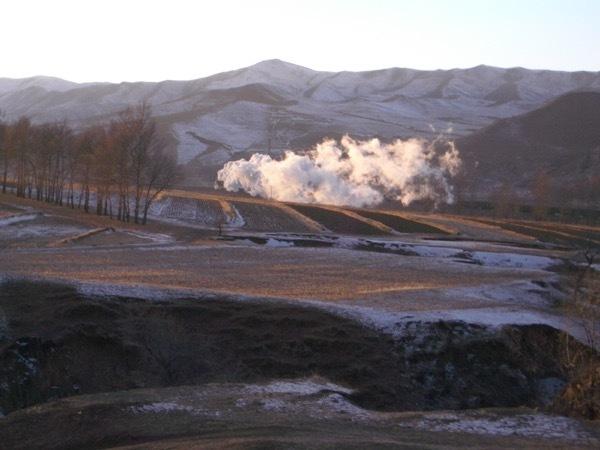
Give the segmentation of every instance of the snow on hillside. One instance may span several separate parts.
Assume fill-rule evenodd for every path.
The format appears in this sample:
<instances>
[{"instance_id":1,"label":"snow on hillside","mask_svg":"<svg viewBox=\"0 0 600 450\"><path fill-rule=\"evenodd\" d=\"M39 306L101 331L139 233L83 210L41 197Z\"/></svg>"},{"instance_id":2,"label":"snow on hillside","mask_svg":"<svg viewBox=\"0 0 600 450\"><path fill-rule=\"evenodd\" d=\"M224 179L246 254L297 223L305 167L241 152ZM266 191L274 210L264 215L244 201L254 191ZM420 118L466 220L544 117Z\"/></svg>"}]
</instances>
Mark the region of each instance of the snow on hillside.
<instances>
[{"instance_id":1,"label":"snow on hillside","mask_svg":"<svg viewBox=\"0 0 600 450\"><path fill-rule=\"evenodd\" d=\"M62 92L70 90L80 86L79 84L58 78L41 76L22 79L0 78L0 94L22 90L33 87L34 88L41 88L49 92L53 91L58 92Z\"/></svg>"},{"instance_id":2,"label":"snow on hillside","mask_svg":"<svg viewBox=\"0 0 600 450\"><path fill-rule=\"evenodd\" d=\"M377 137L386 140L401 137L431 137L450 128L452 136L464 136L487 125L496 119L509 117L535 109L556 96L575 90L600 90L600 72L563 72L482 66L465 69L426 71L398 68L361 72L321 72L278 60L267 60L249 67L190 81L166 81L158 83L78 84L50 77L36 77L20 80L0 78L0 109L5 111L9 120L25 114L37 122L67 119L78 127L96 121L105 121L128 105L145 100L152 105L154 113L175 138L181 164L195 163L199 166L216 166L238 153L252 151L281 153L282 149L303 150L326 137L338 137L347 133L362 139ZM215 178L205 181L211 185ZM212 141L209 146L203 140Z\"/></svg>"}]
</instances>

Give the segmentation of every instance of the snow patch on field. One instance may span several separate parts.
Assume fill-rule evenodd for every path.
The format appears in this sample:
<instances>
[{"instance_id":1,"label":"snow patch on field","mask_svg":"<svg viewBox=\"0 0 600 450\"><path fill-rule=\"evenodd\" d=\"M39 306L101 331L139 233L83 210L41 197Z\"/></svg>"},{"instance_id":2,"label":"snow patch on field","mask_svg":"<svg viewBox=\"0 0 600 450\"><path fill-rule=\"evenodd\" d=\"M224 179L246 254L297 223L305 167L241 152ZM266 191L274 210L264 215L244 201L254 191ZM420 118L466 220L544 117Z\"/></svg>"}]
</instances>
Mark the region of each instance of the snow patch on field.
<instances>
[{"instance_id":1,"label":"snow patch on field","mask_svg":"<svg viewBox=\"0 0 600 450\"><path fill-rule=\"evenodd\" d=\"M473 252L472 255L474 260L481 262L484 266L495 267L522 268L540 270L546 269L556 263L555 259L543 256L509 253L475 252Z\"/></svg>"},{"instance_id":2,"label":"snow patch on field","mask_svg":"<svg viewBox=\"0 0 600 450\"><path fill-rule=\"evenodd\" d=\"M479 251L466 251L459 247L446 246L441 243L421 244L410 243L404 241L369 239L344 236L338 237L311 235L300 236L296 235L276 234L268 237L265 244L270 247L294 247L297 243L302 244L312 241L316 244L325 243L336 248L352 250L360 250L395 253L404 253L421 257L447 259L454 263L470 263L479 265L483 267L536 270L545 270L558 263L558 259L545 256L541 256L524 253Z\"/></svg>"},{"instance_id":3,"label":"snow patch on field","mask_svg":"<svg viewBox=\"0 0 600 450\"><path fill-rule=\"evenodd\" d=\"M441 258L448 258L452 257L461 252L461 249L457 248L437 246L415 245L404 245L403 247L407 249L411 250L415 252L420 256L424 257ZM396 243L387 243L385 247L392 248L390 247Z\"/></svg>"},{"instance_id":4,"label":"snow patch on field","mask_svg":"<svg viewBox=\"0 0 600 450\"><path fill-rule=\"evenodd\" d=\"M229 228L242 228L245 224L246 223L243 217L239 211L234 205L230 204L232 210L234 214L234 216L232 216L228 217L227 226Z\"/></svg>"},{"instance_id":5,"label":"snow patch on field","mask_svg":"<svg viewBox=\"0 0 600 450\"><path fill-rule=\"evenodd\" d=\"M21 222L33 220L41 216L39 214L17 214L19 215L14 215L7 217L0 218L0 227L1 227Z\"/></svg>"},{"instance_id":6,"label":"snow patch on field","mask_svg":"<svg viewBox=\"0 0 600 450\"><path fill-rule=\"evenodd\" d=\"M501 327L507 325L522 325L545 324L572 334L576 338L585 343L585 334L580 325L567 317L553 314L544 310L548 305L548 297L554 296L554 288L541 288L534 283L525 281L476 286L468 288L436 289L422 294L440 297L447 297L450 305L453 299L470 297L472 299L490 303L489 307L464 308L417 311L419 310L398 311L383 307L373 307L337 304L316 300L304 300L304 304L311 305L357 321L367 326L398 338L404 335L407 323L418 321L428 323L440 321L458 321L490 327Z\"/></svg>"},{"instance_id":7,"label":"snow patch on field","mask_svg":"<svg viewBox=\"0 0 600 450\"><path fill-rule=\"evenodd\" d=\"M345 396L354 392L353 390L321 379L301 379L290 381L277 381L263 385L246 385L242 392L244 397L236 401L236 407L244 407L248 405L248 396L259 395L261 408L268 411L303 414L307 414L318 417L327 418L338 415L342 415L351 420L377 419L377 414L361 408L350 402Z\"/></svg>"},{"instance_id":8,"label":"snow patch on field","mask_svg":"<svg viewBox=\"0 0 600 450\"><path fill-rule=\"evenodd\" d=\"M285 248L290 247L294 247L294 243L292 242L269 238L265 244L268 247L272 247L274 248L281 247Z\"/></svg>"},{"instance_id":9,"label":"snow patch on field","mask_svg":"<svg viewBox=\"0 0 600 450\"><path fill-rule=\"evenodd\" d=\"M80 227L66 226L36 225L24 224L20 224L15 226L5 227L0 229L0 236L4 238L17 239L22 239L38 237L45 237L54 236L58 237L67 236L80 233L86 229Z\"/></svg>"},{"instance_id":10,"label":"snow patch on field","mask_svg":"<svg viewBox=\"0 0 600 450\"><path fill-rule=\"evenodd\" d=\"M333 383L323 381L301 380L295 381L278 381L263 385L249 385L245 388L248 393L259 394L285 394L310 395L318 393L322 391L332 391L350 394L354 391Z\"/></svg>"},{"instance_id":11,"label":"snow patch on field","mask_svg":"<svg viewBox=\"0 0 600 450\"><path fill-rule=\"evenodd\" d=\"M506 325L516 325L545 324L568 331L572 331L572 325L568 325L564 318L536 311L530 311L514 308L477 308L430 311L419 311L397 312L381 309L348 306L350 307L338 307L346 310L347 314L364 323L376 329L395 335L402 335L405 323L415 321L427 322L448 321L459 321L493 327L498 327Z\"/></svg>"},{"instance_id":12,"label":"snow patch on field","mask_svg":"<svg viewBox=\"0 0 600 450\"><path fill-rule=\"evenodd\" d=\"M262 406L264 410L269 411L282 411L288 409L291 405L287 402L281 399L274 398L272 399L265 399L261 401Z\"/></svg>"},{"instance_id":13,"label":"snow patch on field","mask_svg":"<svg viewBox=\"0 0 600 450\"><path fill-rule=\"evenodd\" d=\"M336 393L329 393L321 396L317 399L313 396L306 394L301 394L297 397L289 398L280 398L278 397L261 399L260 404L265 411L292 414L307 415L324 419L329 419L337 416L341 416L346 419L353 421L377 420L382 418L378 413L366 410L355 405L348 400L343 395Z\"/></svg>"},{"instance_id":14,"label":"snow patch on field","mask_svg":"<svg viewBox=\"0 0 600 450\"><path fill-rule=\"evenodd\" d=\"M558 416L552 416L544 414L526 414L511 416L465 417L458 414L449 413L425 415L422 420L416 423L415 427L426 430L489 435L508 436L536 437L548 439L556 439L573 441L586 440L593 437L576 420Z\"/></svg>"},{"instance_id":15,"label":"snow patch on field","mask_svg":"<svg viewBox=\"0 0 600 450\"><path fill-rule=\"evenodd\" d=\"M171 199L167 197L157 198L154 202L152 202L148 211L148 215L154 217L163 215L163 212L167 209L171 202Z\"/></svg>"},{"instance_id":16,"label":"snow patch on field","mask_svg":"<svg viewBox=\"0 0 600 450\"><path fill-rule=\"evenodd\" d=\"M549 302L559 300L564 297L564 293L553 287L553 284L558 283L557 277L545 277L544 279L537 282L523 280L505 283L495 284L485 284L469 287L460 287L442 290L439 295L449 299L454 298L461 298L478 299L486 301L508 303L513 303L521 307L525 306L540 307L549 306Z\"/></svg>"},{"instance_id":17,"label":"snow patch on field","mask_svg":"<svg viewBox=\"0 0 600 450\"><path fill-rule=\"evenodd\" d=\"M137 237L141 239L146 239L151 241L157 244L166 244L175 242L175 239L171 236L166 234L156 233L151 233L139 231L123 230L127 233L133 236Z\"/></svg>"},{"instance_id":18,"label":"snow patch on field","mask_svg":"<svg viewBox=\"0 0 600 450\"><path fill-rule=\"evenodd\" d=\"M400 246L405 249L414 251L420 256L424 257L445 258L455 258L472 261L474 263L489 267L516 268L522 268L532 270L544 270L553 265L556 264L557 260L549 257L526 254L507 252L495 252L481 251L465 252L464 249L456 247L448 247L440 245L414 245L395 242L386 242L384 247L392 249Z\"/></svg>"},{"instance_id":19,"label":"snow patch on field","mask_svg":"<svg viewBox=\"0 0 600 450\"><path fill-rule=\"evenodd\" d=\"M135 414L149 414L147 413L161 414L179 412L184 412L193 414L197 414L203 411L188 405L183 405L173 402L156 402L150 404L138 405L129 407L129 411Z\"/></svg>"},{"instance_id":20,"label":"snow patch on field","mask_svg":"<svg viewBox=\"0 0 600 450\"><path fill-rule=\"evenodd\" d=\"M107 297L125 297L149 300L167 300L189 296L193 295L198 298L203 299L211 299L216 296L209 294L199 294L189 289L177 289L157 288L152 286L135 284L127 285L111 285L100 282L78 282L72 284L76 287L79 293L84 296Z\"/></svg>"},{"instance_id":21,"label":"snow patch on field","mask_svg":"<svg viewBox=\"0 0 600 450\"><path fill-rule=\"evenodd\" d=\"M348 415L352 419L360 419L364 420L374 418L375 414L372 412L355 405L342 395L336 393L332 393L324 397L317 401L317 405L324 410L338 414Z\"/></svg>"}]
</instances>

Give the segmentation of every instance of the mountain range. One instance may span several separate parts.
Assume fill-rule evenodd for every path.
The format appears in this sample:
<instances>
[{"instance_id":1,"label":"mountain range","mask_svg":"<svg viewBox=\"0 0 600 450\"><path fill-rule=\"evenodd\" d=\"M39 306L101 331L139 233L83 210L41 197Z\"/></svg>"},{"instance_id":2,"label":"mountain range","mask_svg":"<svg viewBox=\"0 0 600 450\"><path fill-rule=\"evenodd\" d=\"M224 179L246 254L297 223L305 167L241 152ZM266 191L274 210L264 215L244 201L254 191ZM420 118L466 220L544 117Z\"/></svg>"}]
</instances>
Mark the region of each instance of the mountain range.
<instances>
[{"instance_id":1,"label":"mountain range","mask_svg":"<svg viewBox=\"0 0 600 450\"><path fill-rule=\"evenodd\" d=\"M268 60L249 67L189 81L94 83L79 84L52 77L17 79L0 78L0 108L8 121L27 114L35 123L67 119L75 127L105 122L129 105L145 101L149 103L185 171L188 184L213 184L215 171L228 160L260 151L276 155L286 149L299 150L308 148L325 137L337 138L344 134L359 138L377 137L384 140L413 137L431 137L442 134L457 140L471 171L478 166L488 187L498 183L499 178L492 176L500 160L531 164L545 148L571 148L571 137L579 140L579 133L559 134L552 120L558 120L566 127L572 122L577 126L579 116L562 117L572 113L568 108L563 111L556 105L545 113L526 115L564 94L576 92L600 92L600 72L567 72L481 66L465 69L427 71L399 68L360 72L322 72L278 60ZM509 156L515 149L526 154L521 160ZM571 108L577 113L580 98L572 97ZM508 166L499 171L514 174L514 166ZM534 151L527 150L535 136ZM590 142L580 142L584 147L589 148ZM503 141L503 135L514 137Z\"/></svg>"}]
</instances>

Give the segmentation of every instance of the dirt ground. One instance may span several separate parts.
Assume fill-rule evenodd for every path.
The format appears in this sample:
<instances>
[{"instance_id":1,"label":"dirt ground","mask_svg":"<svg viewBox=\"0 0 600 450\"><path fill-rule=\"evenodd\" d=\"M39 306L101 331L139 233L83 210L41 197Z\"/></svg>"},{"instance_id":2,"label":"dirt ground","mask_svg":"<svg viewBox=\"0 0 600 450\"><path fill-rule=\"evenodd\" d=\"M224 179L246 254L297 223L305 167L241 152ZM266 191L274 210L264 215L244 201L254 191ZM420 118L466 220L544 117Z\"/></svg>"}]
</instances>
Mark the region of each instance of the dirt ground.
<instances>
[{"instance_id":1,"label":"dirt ground","mask_svg":"<svg viewBox=\"0 0 600 450\"><path fill-rule=\"evenodd\" d=\"M272 248L260 246L230 244L226 245L153 246L141 247L52 248L41 251L5 250L0 266L0 272L15 275L29 275L71 280L91 281L133 285L138 284L175 288L190 288L204 291L265 297L335 301L349 301L367 306L378 300L393 302L401 309L418 309L419 293L434 290L508 283L513 281L542 279L548 275L531 270L482 267L427 258L350 251L341 249L297 248ZM454 308L474 305L468 300L457 299L449 304L428 304L429 308ZM499 306L492 301L486 306Z\"/></svg>"},{"instance_id":2,"label":"dirt ground","mask_svg":"<svg viewBox=\"0 0 600 450\"><path fill-rule=\"evenodd\" d=\"M66 208L0 194L0 281L61 281L70 293L43 300L48 288L5 302L0 311L0 344L4 356L27 372L40 361L49 361L46 374L80 374L60 387L69 395L91 393L15 411L0 420L0 441L12 448L237 448L291 447L490 448L593 448L598 444L597 426L539 415L534 410L486 411L477 407L526 405L524 399L510 403L478 402L463 395L459 398L476 409L459 413L401 413L384 410L382 399L421 396L415 404L455 409L458 403L447 402L453 389L474 387L476 380L502 379L495 392L509 392L518 364L503 340L484 339L481 331L509 324L528 327L549 325L576 333L571 324L562 322L555 305L564 294L558 270L576 251L563 243L557 246L525 230L473 219L431 214L411 214L385 223L399 227L415 220L417 233L380 233L383 228L327 208L304 219L282 208L270 218L259 217L280 206L251 199L241 213L252 214L259 231L248 229L218 231L175 219L153 219L147 226L128 224ZM413 379L403 378L408 356L397 348L401 333L414 326L414 340L423 337L420 323L474 323L472 330L453 326L427 331L437 338L423 341L429 355L445 355L438 362L414 356L414 363L426 368ZM239 383L258 383L297 376L305 379L317 375L341 384L307 392L249 394ZM467 384L456 383L455 370L473 366L469 353L483 358L478 370L490 370L488 377L476 372ZM281 213L305 224L312 234L286 232ZM211 377L206 361L221 362L232 378ZM243 199L193 194L190 198L230 205ZM545 363L528 369L545 370L543 379L563 376ZM15 397L29 405L52 399L52 395L23 400L17 388ZM450 348L442 354L434 342L442 336ZM560 228L559 233L577 235L587 230ZM426 226L438 226L446 235L425 232ZM478 336L476 341L462 342L463 337ZM442 392L431 390L431 386L448 387ZM59 382L45 386L47 395ZM454 348L459 342L475 349ZM368 379L381 390L370 390ZM551 434L557 428L566 438ZM333 224L343 232L331 233ZM374 383L379 375L388 381ZM368 229L368 236L354 235Z\"/></svg>"},{"instance_id":3,"label":"dirt ground","mask_svg":"<svg viewBox=\"0 0 600 450\"><path fill-rule=\"evenodd\" d=\"M320 248L259 245L244 240L228 241L217 240L216 231L199 229L176 223L153 222L146 226L120 223L110 219L31 201L16 200L12 195L0 198L0 205L9 205L3 210L15 214L15 208L24 208L20 214L35 214L34 218L0 227L0 245L4 245L0 262L0 274L22 277L36 277L73 282L90 282L103 285L107 290L112 286L144 286L269 298L304 300L375 309L383 312L440 311L467 309L522 308L549 309L552 292L543 292L542 286L554 283L557 275L546 268L528 265L528 258L551 258L557 264L570 253L555 250L504 246L477 241L433 241L415 236L388 237L370 251L359 251L344 247L345 238L340 238L338 248ZM477 251L493 252L485 255L495 258L507 254L508 263L488 264L471 257ZM114 227L115 231L103 232L69 242L69 236L79 236L99 227ZM527 301L532 295L548 299L531 306ZM43 224L45 233L26 233ZM482 223L481 228L491 234L496 228ZM513 251L524 263L511 263ZM386 246L397 246L398 251L382 252ZM464 221L470 227L476 227L477 222ZM16 229L24 237L15 240ZM464 226L463 221L455 220L452 224ZM281 243L270 236L265 236L275 244ZM346 216L337 213L337 221Z\"/></svg>"},{"instance_id":4,"label":"dirt ground","mask_svg":"<svg viewBox=\"0 0 600 450\"><path fill-rule=\"evenodd\" d=\"M566 382L560 360L560 334L550 327L536 325L490 328L458 322L408 323L404 335L396 338L363 326L357 321L314 308L274 301L239 300L222 297L151 300L83 295L74 287L49 283L7 282L0 286L0 309L5 326L0 337L0 409L9 415L0 419L0 440L8 449L93 448L117 448L128 444L142 448L198 448L236 442L240 445L257 445L331 448L350 445L378 446L386 442L392 449L426 443L436 446L538 448L567 445L571 448L592 448L598 444L599 430L595 424L553 415L547 386Z\"/></svg>"},{"instance_id":5,"label":"dirt ground","mask_svg":"<svg viewBox=\"0 0 600 450\"><path fill-rule=\"evenodd\" d=\"M261 385L208 385L201 387L181 387L156 390L148 389L98 395L79 396L16 413L9 419L10 428L0 425L0 437L10 448L33 450L95 448L129 449L256 449L275 448L298 449L363 449L367 448L390 449L568 449L598 448L598 431L592 427L557 417L542 415L532 410L484 410L468 412L410 413L373 413L347 407L347 403L327 385L303 393L304 386L298 381L299 390L292 385L286 390L265 395ZM489 434L468 432L474 429L498 431ZM514 423L520 425L516 430L508 427ZM264 391L274 388L266 385Z\"/></svg>"}]
</instances>

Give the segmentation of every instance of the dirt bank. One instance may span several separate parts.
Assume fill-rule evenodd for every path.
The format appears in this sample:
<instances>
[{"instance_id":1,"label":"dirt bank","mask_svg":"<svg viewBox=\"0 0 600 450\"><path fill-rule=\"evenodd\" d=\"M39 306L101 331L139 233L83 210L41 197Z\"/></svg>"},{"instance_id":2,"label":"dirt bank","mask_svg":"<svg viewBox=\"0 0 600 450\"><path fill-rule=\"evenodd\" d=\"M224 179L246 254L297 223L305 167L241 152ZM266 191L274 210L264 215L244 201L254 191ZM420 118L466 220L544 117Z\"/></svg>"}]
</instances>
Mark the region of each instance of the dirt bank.
<instances>
[{"instance_id":1,"label":"dirt bank","mask_svg":"<svg viewBox=\"0 0 600 450\"><path fill-rule=\"evenodd\" d=\"M348 319L316 309L275 302L235 301L224 298L203 301L187 298L165 301L147 301L124 298L86 298L68 286L27 282L6 282L0 288L0 304L4 325L0 351L0 406L5 413L52 399L76 394L213 382L253 382L262 380L319 375L355 390L348 399L366 408L385 410L459 409L498 406L547 406L568 381L560 362L560 332L547 326L507 326L497 329L457 322L407 322L404 334L395 339Z\"/></svg>"}]
</instances>

